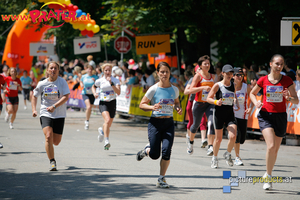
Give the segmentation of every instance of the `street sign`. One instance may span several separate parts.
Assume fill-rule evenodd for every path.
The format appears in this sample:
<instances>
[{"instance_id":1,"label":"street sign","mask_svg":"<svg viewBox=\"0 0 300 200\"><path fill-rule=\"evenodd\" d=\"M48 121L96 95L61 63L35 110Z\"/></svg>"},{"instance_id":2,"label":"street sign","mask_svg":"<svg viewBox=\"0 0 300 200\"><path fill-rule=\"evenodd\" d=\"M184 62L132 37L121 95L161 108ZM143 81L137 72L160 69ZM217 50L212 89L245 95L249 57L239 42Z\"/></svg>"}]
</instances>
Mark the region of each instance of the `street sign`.
<instances>
[{"instance_id":1,"label":"street sign","mask_svg":"<svg viewBox=\"0 0 300 200\"><path fill-rule=\"evenodd\" d=\"M281 19L281 28L280 41L280 45L283 46L300 46L300 18L285 17L282 21Z\"/></svg>"},{"instance_id":2,"label":"street sign","mask_svg":"<svg viewBox=\"0 0 300 200\"><path fill-rule=\"evenodd\" d=\"M120 53L127 53L131 50L132 46L131 41L128 37L124 36L121 36L117 38L114 42L114 46L115 50L119 52Z\"/></svg>"},{"instance_id":3,"label":"street sign","mask_svg":"<svg viewBox=\"0 0 300 200\"><path fill-rule=\"evenodd\" d=\"M170 43L170 35L149 35L145 36L137 36L136 39L136 53L139 54L146 54L161 53L163 52L167 53L171 52Z\"/></svg>"},{"instance_id":4,"label":"street sign","mask_svg":"<svg viewBox=\"0 0 300 200\"><path fill-rule=\"evenodd\" d=\"M298 22L293 22L292 25L293 28L292 33L292 45L300 45L300 21L296 21Z\"/></svg>"}]
</instances>

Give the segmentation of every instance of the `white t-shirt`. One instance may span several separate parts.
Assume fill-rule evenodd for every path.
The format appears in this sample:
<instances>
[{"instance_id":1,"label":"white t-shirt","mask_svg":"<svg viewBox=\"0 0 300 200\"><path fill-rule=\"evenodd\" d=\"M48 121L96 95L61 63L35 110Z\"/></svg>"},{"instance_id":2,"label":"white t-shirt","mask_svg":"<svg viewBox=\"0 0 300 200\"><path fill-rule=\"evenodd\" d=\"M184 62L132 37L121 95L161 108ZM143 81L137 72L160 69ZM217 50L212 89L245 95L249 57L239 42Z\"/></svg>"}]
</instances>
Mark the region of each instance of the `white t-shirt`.
<instances>
[{"instance_id":1,"label":"white t-shirt","mask_svg":"<svg viewBox=\"0 0 300 200\"><path fill-rule=\"evenodd\" d=\"M109 81L106 80L105 76L104 76L101 78L96 80L95 85L95 86L100 88L99 95L100 102L101 101L111 101L115 99L116 99L116 94L113 89ZM111 83L112 81L115 85L120 85L120 81L116 78L112 76L111 77Z\"/></svg>"},{"instance_id":2,"label":"white t-shirt","mask_svg":"<svg viewBox=\"0 0 300 200\"><path fill-rule=\"evenodd\" d=\"M66 104L59 106L55 109L53 113L48 112L46 108L51 106L57 102L65 95L70 93L70 91L67 83L63 78L59 77L53 82L49 82L48 78L44 80L39 82L37 86L33 91L33 95L36 97L42 96L41 106L40 111L40 116L48 117L53 119L58 118L65 118L66 116Z\"/></svg>"}]
</instances>

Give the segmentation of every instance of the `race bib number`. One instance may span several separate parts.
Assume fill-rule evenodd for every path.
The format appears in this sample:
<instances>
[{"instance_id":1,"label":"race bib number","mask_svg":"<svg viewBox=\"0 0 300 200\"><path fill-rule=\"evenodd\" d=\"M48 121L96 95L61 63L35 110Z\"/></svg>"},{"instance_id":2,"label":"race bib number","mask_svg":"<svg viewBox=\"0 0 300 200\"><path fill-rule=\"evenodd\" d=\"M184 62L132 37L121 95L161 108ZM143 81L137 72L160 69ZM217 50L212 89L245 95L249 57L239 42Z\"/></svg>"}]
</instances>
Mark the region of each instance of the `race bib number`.
<instances>
[{"instance_id":1,"label":"race bib number","mask_svg":"<svg viewBox=\"0 0 300 200\"><path fill-rule=\"evenodd\" d=\"M12 82L10 82L10 84L9 89L12 90L17 90L17 85Z\"/></svg>"},{"instance_id":2,"label":"race bib number","mask_svg":"<svg viewBox=\"0 0 300 200\"><path fill-rule=\"evenodd\" d=\"M173 107L175 103L174 104L174 99L160 99L160 104L159 113L164 114L170 114L170 116L173 112Z\"/></svg>"},{"instance_id":3,"label":"race bib number","mask_svg":"<svg viewBox=\"0 0 300 200\"><path fill-rule=\"evenodd\" d=\"M25 89L29 89L30 87L30 85L26 84L24 84L23 87Z\"/></svg>"},{"instance_id":4,"label":"race bib number","mask_svg":"<svg viewBox=\"0 0 300 200\"><path fill-rule=\"evenodd\" d=\"M86 90L86 94L92 94L92 87L87 87Z\"/></svg>"},{"instance_id":5,"label":"race bib number","mask_svg":"<svg viewBox=\"0 0 300 200\"><path fill-rule=\"evenodd\" d=\"M114 91L112 90L110 91L102 91L102 93L101 93L103 98L101 99L106 100L110 100L112 96L113 98L114 95Z\"/></svg>"},{"instance_id":6,"label":"race bib number","mask_svg":"<svg viewBox=\"0 0 300 200\"><path fill-rule=\"evenodd\" d=\"M238 102L240 106L244 104L245 100L245 94L243 93L236 93L238 101Z\"/></svg>"},{"instance_id":7,"label":"race bib number","mask_svg":"<svg viewBox=\"0 0 300 200\"><path fill-rule=\"evenodd\" d=\"M44 98L50 100L59 100L59 91L57 87L56 86L54 87L45 87L44 90Z\"/></svg>"},{"instance_id":8,"label":"race bib number","mask_svg":"<svg viewBox=\"0 0 300 200\"><path fill-rule=\"evenodd\" d=\"M267 86L266 91L266 102L282 102L283 100L283 93L282 95L283 90L283 86Z\"/></svg>"},{"instance_id":9,"label":"race bib number","mask_svg":"<svg viewBox=\"0 0 300 200\"><path fill-rule=\"evenodd\" d=\"M209 92L205 90L202 90L202 96L201 100L203 101L207 101L207 97Z\"/></svg>"},{"instance_id":10,"label":"race bib number","mask_svg":"<svg viewBox=\"0 0 300 200\"><path fill-rule=\"evenodd\" d=\"M234 93L222 93L222 104L225 105L233 105L234 97Z\"/></svg>"}]
</instances>

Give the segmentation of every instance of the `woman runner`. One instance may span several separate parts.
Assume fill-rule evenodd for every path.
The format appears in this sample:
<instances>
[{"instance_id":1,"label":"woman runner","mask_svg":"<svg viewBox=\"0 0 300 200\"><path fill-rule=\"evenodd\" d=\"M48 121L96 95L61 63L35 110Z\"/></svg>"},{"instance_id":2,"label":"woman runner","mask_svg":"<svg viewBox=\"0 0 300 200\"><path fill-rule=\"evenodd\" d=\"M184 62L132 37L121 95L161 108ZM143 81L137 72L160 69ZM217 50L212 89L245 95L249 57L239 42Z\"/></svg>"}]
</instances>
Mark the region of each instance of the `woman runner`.
<instances>
[{"instance_id":1,"label":"woman runner","mask_svg":"<svg viewBox=\"0 0 300 200\"><path fill-rule=\"evenodd\" d=\"M172 85L169 80L170 76L170 66L165 62L160 62L157 67L157 73L159 77L159 82L149 88L142 100L139 107L145 111L152 111L152 115L149 121L148 128L148 134L149 144L146 145L144 149L138 152L136 157L137 161L141 161L146 155L155 160L159 158L162 152L162 157L160 163L160 175L158 179L157 187L166 188L170 188L165 179L165 175L169 165L170 161L171 151L174 139L174 130L173 111L173 107L178 114L182 115L182 110L180 106L179 98L179 92L178 88ZM147 105L150 103L151 101L151 105Z\"/></svg>"},{"instance_id":2,"label":"woman runner","mask_svg":"<svg viewBox=\"0 0 300 200\"><path fill-rule=\"evenodd\" d=\"M252 108L248 108L247 101L249 96L250 90L250 86L243 82L244 73L243 72L241 68L237 68L236 70L235 68L234 80L236 93L240 108L239 110L234 110L234 112L237 124L237 132L236 141L234 147L235 152L236 156L234 163L236 166L244 165L240 157L240 144L243 144L245 140L247 131L247 127L248 115L251 109Z\"/></svg>"},{"instance_id":3,"label":"woman runner","mask_svg":"<svg viewBox=\"0 0 300 200\"><path fill-rule=\"evenodd\" d=\"M266 172L263 176L263 178L266 178L271 181L264 183L263 189L268 190L272 189L272 184L271 180L272 176L272 171L275 164L282 139L286 134L287 123L286 102L287 100L294 104L298 104L299 101L291 78L287 76L280 74L283 68L284 64L284 59L282 55L276 54L271 58L270 63L271 70L270 74L259 79L253 89L251 90L250 95L251 100L256 107L256 108L260 109L259 113L257 116L259 123L260 129L263 135L267 145L266 160ZM264 97L263 102L257 101L256 95L262 88Z\"/></svg>"},{"instance_id":4,"label":"woman runner","mask_svg":"<svg viewBox=\"0 0 300 200\"><path fill-rule=\"evenodd\" d=\"M190 89L190 93L196 93L195 99L196 103L194 104L193 111L193 123L190 129L191 133L190 140L187 150L188 155L193 153L193 147L195 135L199 127L204 113L206 113L208 130L207 133L208 143L208 148L207 155L212 155L212 148L215 135L215 131L213 125L213 111L214 105L209 104L207 101L207 96L209 92L213 86L215 77L209 73L210 67L210 57L206 55L199 58L198 63L201 69L201 71L195 75L191 84ZM201 146L205 146L203 143L207 141L203 140Z\"/></svg>"},{"instance_id":5,"label":"woman runner","mask_svg":"<svg viewBox=\"0 0 300 200\"><path fill-rule=\"evenodd\" d=\"M19 78L17 78L17 72L15 68L12 67L8 69L8 75L9 76L5 77L6 86L7 86L5 91L4 89L4 93L6 96L6 100L7 114L5 117L5 121L8 122L11 114L11 117L9 125L10 129L13 129L13 123L16 117L16 114L18 110L19 101L18 92L19 90L22 91L22 84Z\"/></svg>"},{"instance_id":6,"label":"woman runner","mask_svg":"<svg viewBox=\"0 0 300 200\"><path fill-rule=\"evenodd\" d=\"M86 106L86 117L85 126L85 130L88 130L89 128L89 120L91 115L91 111L94 104L95 98L92 91L92 88L95 82L98 78L98 76L92 74L93 68L93 66L89 65L87 65L87 70L86 68L87 74L83 75L82 76L80 80L80 84L83 89L82 92L82 99L83 99Z\"/></svg>"},{"instance_id":7,"label":"woman runner","mask_svg":"<svg viewBox=\"0 0 300 200\"><path fill-rule=\"evenodd\" d=\"M109 141L110 128L114 119L116 110L116 95L120 95L120 80L112 76L112 67L114 67L110 64L103 64L105 65L101 66L104 76L96 81L93 87L92 86L92 91L95 98L100 98L99 107L100 112L104 120L103 128L101 127L97 128L99 133L98 138L99 142L102 142L105 137L104 150L109 150L109 149L111 145ZM100 92L96 94L96 87L100 88Z\"/></svg>"},{"instance_id":8,"label":"woman runner","mask_svg":"<svg viewBox=\"0 0 300 200\"><path fill-rule=\"evenodd\" d=\"M208 95L207 100L210 103L216 105L214 111L214 124L216 136L213 147L213 155L211 163L211 168L218 168L218 161L217 157L222 139L223 135L223 126L227 127L229 139L227 147L227 151L223 155L225 159L228 166L233 166L233 162L231 158L231 152L234 146L236 139L236 133L237 129L236 122L233 109L234 99L236 99L234 84L231 80L233 76L234 71L232 66L227 64L223 66L222 70L223 80L215 84L212 88ZM238 109L240 108L236 100ZM216 97L216 100L213 98Z\"/></svg>"},{"instance_id":9,"label":"woman runner","mask_svg":"<svg viewBox=\"0 0 300 200\"><path fill-rule=\"evenodd\" d=\"M70 92L67 82L63 78L59 77L59 64L53 61L52 61L47 64L46 68L48 76L48 78L44 80L39 82L37 86L33 91L32 106L32 113L33 117L37 116L36 106L37 104L37 99L41 94L42 98L40 110L40 121L45 138L45 147L47 155L50 161L50 171L57 171L56 161L54 157L54 149L53 144L57 146L61 142L65 120L66 114L66 103L68 99Z\"/></svg>"}]
</instances>

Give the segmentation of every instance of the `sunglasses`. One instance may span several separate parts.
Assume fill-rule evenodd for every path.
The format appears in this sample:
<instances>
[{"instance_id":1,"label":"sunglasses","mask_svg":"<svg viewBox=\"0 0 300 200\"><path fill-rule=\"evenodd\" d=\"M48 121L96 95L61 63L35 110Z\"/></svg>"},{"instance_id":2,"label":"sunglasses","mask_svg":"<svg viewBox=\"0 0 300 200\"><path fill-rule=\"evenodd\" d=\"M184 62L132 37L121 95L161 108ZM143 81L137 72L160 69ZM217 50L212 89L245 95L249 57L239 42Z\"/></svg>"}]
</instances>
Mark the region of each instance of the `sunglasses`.
<instances>
[{"instance_id":1,"label":"sunglasses","mask_svg":"<svg viewBox=\"0 0 300 200\"><path fill-rule=\"evenodd\" d=\"M243 77L245 75L241 74L235 74L235 76L239 77Z\"/></svg>"}]
</instances>

